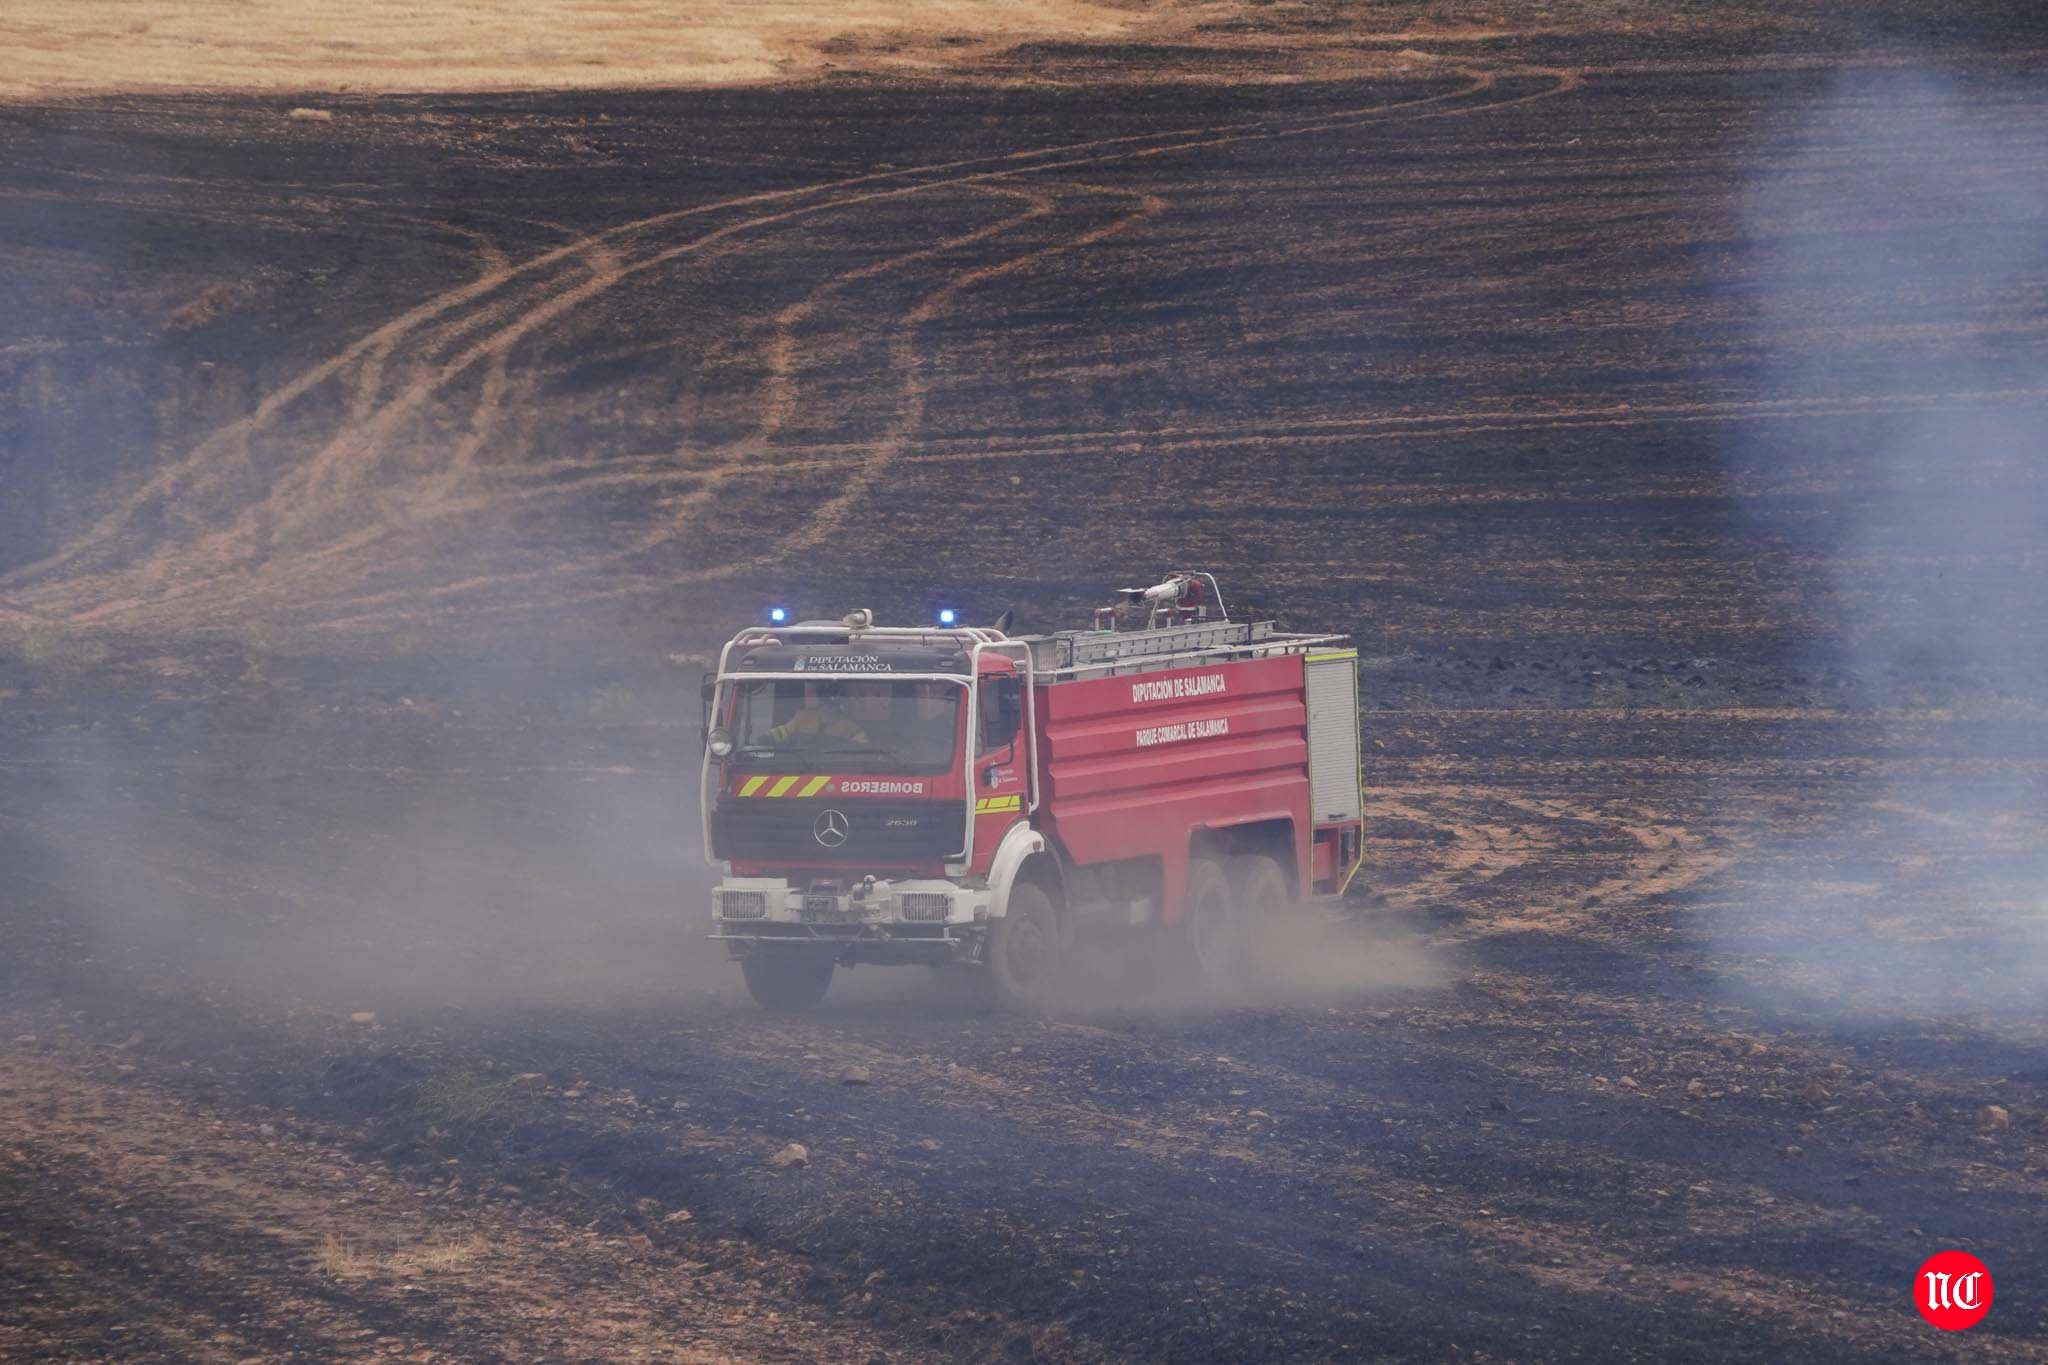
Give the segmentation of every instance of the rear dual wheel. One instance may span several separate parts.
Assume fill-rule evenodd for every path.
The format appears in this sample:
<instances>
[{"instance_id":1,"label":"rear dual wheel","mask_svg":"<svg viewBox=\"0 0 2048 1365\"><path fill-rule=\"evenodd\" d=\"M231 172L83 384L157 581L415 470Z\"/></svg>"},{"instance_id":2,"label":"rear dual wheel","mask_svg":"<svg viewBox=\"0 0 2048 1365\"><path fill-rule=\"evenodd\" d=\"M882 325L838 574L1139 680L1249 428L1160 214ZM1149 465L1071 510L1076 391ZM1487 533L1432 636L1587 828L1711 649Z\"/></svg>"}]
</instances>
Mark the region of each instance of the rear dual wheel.
<instances>
[{"instance_id":1,"label":"rear dual wheel","mask_svg":"<svg viewBox=\"0 0 2048 1365\"><path fill-rule=\"evenodd\" d=\"M1287 929L1297 906L1287 874L1279 861L1267 855L1246 855L1231 859L1228 871L1247 930L1247 971L1256 974L1274 968L1274 945Z\"/></svg>"},{"instance_id":2,"label":"rear dual wheel","mask_svg":"<svg viewBox=\"0 0 2048 1365\"><path fill-rule=\"evenodd\" d=\"M1249 941L1245 921L1231 882L1220 863L1203 857L1190 861L1181 928L1186 951L1196 978L1211 985L1225 986L1237 983L1246 973Z\"/></svg>"},{"instance_id":3,"label":"rear dual wheel","mask_svg":"<svg viewBox=\"0 0 2048 1365\"><path fill-rule=\"evenodd\" d=\"M1233 856L1224 863L1198 857L1190 863L1183 924L1184 941L1197 978L1216 986L1240 985L1252 976L1259 957L1258 948L1292 906L1293 896L1282 864L1266 854Z\"/></svg>"}]
</instances>

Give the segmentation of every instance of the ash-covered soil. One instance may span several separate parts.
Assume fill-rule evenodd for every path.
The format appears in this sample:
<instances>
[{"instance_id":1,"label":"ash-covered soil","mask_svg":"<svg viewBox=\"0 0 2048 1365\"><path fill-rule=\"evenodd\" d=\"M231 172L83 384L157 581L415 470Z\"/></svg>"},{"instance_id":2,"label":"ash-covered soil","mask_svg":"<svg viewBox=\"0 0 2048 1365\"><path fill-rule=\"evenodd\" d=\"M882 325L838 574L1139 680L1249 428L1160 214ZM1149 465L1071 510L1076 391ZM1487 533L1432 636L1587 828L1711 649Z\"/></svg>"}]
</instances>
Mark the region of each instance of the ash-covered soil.
<instances>
[{"instance_id":1,"label":"ash-covered soil","mask_svg":"<svg viewBox=\"0 0 2048 1365\"><path fill-rule=\"evenodd\" d=\"M925 973L854 972L814 1018L764 1016L699 940L690 741L673 720L461 715L426 685L376 711L325 699L248 730L246 703L58 722L11 750L4 851L15 877L7 955L9 1298L33 1306L8 1340L22 1354L336 1351L611 1355L622 1342L680 1355L1158 1357L1334 1354L1839 1358L1939 1351L1902 1288L1929 1245L1969 1245L2016 1285L1971 1350L2031 1358L2042 1326L2029 1301L2048 1109L2035 976L1986 950L1979 902L2041 839L2039 820L1963 834L1926 811L1872 809L1868 783L1911 774L1968 793L1975 773L2033 771L2041 757L1984 754L1965 723L1931 724L1902 744L1882 724L1827 715L1576 708L1371 713L1372 885L1313 949L1347 978L1312 973L1220 1011L1108 989L1040 1021L979 1016ZM1872 1002L1855 977L1907 963L1926 987L1919 999ZM770 1164L793 1141L809 1165Z\"/></svg>"},{"instance_id":2,"label":"ash-covered soil","mask_svg":"<svg viewBox=\"0 0 2048 1365\"><path fill-rule=\"evenodd\" d=\"M1809 25L1418 36L1355 44L1278 83L1242 29L1190 82L1135 47L1013 48L975 78L632 95L327 97L315 119L278 100L183 97L8 106L0 133L0 1278L0 1355L35 1357L1319 1358L2040 1358L2046 1124L2039 567L2042 286L2034 161L2048 109L2026 18L1982 6L1944 23L1880 13L1854 44ZM1048 1019L982 1017L925 974L850 973L814 1018L764 1016L702 938L693 661L760 604L1021 613L1028 628L1068 624L1109 587L1182 564L1214 570L1242 606L1357 637L1367 704L1368 872L1280 985L1213 1008L1096 965ZM1961 1339L1921 1322L1907 1280L1942 1247L1972 1249L1998 1276L1997 1308Z\"/></svg>"}]
</instances>

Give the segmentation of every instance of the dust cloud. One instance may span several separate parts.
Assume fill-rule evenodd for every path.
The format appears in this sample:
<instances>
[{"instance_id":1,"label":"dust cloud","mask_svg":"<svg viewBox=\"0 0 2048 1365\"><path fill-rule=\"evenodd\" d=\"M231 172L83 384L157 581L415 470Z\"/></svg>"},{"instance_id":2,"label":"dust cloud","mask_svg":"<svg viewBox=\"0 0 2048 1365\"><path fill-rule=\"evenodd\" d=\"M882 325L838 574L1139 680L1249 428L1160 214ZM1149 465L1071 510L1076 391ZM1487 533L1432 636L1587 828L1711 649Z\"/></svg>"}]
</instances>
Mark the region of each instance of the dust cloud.
<instances>
[{"instance_id":1,"label":"dust cloud","mask_svg":"<svg viewBox=\"0 0 2048 1365\"><path fill-rule=\"evenodd\" d=\"M301 1011L324 1017L446 1009L752 1007L722 946L707 939L709 870L699 832L695 674L686 668L627 677L524 669L508 661L344 664L319 687L280 661L212 659L203 671L224 695L50 729L15 751L0 812L0 858L34 890L14 966L26 984L109 992L156 991L268 1016ZM1406 925L1339 905L1308 905L1257 929L1245 978L1226 989L1201 980L1171 930L1081 937L1048 1006L1057 1014L1195 1014L1231 1008L1302 1007L1395 996L1445 981L1444 953ZM955 1011L981 1008L968 973L867 966L839 972L825 1009L884 1004Z\"/></svg>"},{"instance_id":2,"label":"dust cloud","mask_svg":"<svg viewBox=\"0 0 2048 1365\"><path fill-rule=\"evenodd\" d=\"M1080 943L1066 967L1067 977L1048 1003L1056 1012L1083 1015L1188 1016L1230 1009L1292 1009L1385 1000L1440 987L1455 974L1448 949L1428 942L1410 926L1341 903L1295 905L1288 913L1253 924L1245 966L1235 981L1223 985L1203 978L1188 959L1174 930L1152 929L1126 938L1100 938Z\"/></svg>"},{"instance_id":3,"label":"dust cloud","mask_svg":"<svg viewBox=\"0 0 2048 1365\"><path fill-rule=\"evenodd\" d=\"M722 957L703 937L705 869L695 827L694 717L679 679L652 678L629 686L534 678L502 680L509 692L467 683L399 686L355 673L345 689L308 695L273 677L268 699L159 708L138 724L117 719L49 729L9 761L4 860L30 887L37 917L15 946L28 977L70 975L96 987L151 986L228 1003L323 1012L664 1000L736 986Z\"/></svg>"},{"instance_id":4,"label":"dust cloud","mask_svg":"<svg viewBox=\"0 0 2048 1365\"><path fill-rule=\"evenodd\" d=\"M1964 74L1886 69L1839 76L1825 93L1771 125L1741 228L1756 269L1742 302L1755 310L1758 359L1785 396L1831 402L1859 393L1928 396L1932 411L1868 417L1855 447L1835 452L1795 449L1778 437L1740 441L1727 450L1731 481L1767 492L1747 498L1748 532L1819 568L1806 593L1819 604L1806 666L1840 680L1845 725L1871 732L1831 763L1810 807L1789 811L1733 897L1707 907L1723 952L1772 991L1852 1013L2037 1010L2048 984L2048 856L2042 849L2044 715L2048 717L2048 614L2040 591L2048 538L2048 484L2043 484L2048 368L2037 331L2048 286L2048 135L2035 89Z\"/></svg>"}]
</instances>

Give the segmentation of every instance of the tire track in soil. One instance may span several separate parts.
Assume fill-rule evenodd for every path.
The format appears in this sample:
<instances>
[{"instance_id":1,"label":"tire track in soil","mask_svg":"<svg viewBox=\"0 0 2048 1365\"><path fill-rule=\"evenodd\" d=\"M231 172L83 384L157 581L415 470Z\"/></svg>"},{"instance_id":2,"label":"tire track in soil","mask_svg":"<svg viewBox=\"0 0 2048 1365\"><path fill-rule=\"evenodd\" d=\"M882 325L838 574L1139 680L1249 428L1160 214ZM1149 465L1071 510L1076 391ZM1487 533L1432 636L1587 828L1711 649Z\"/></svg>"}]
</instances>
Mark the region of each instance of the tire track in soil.
<instances>
[{"instance_id":1,"label":"tire track in soil","mask_svg":"<svg viewBox=\"0 0 2048 1365\"><path fill-rule=\"evenodd\" d=\"M1144 455L1173 450L1227 449L1248 445L1432 439L1452 435L1630 427L1669 424L1807 420L1972 411L1984 407L2048 407L2048 389L2015 388L1971 393L1846 395L1839 399L1771 399L1675 404L1644 403L1512 412L1493 408L1270 423L1194 425L1060 432L942 436L929 439L920 453L904 456L902 462L943 464L1036 459L1086 453L1107 457ZM782 449L827 456L864 451L869 443L815 443ZM785 465L778 468L829 469L831 461L820 459L809 465Z\"/></svg>"},{"instance_id":2,"label":"tire track in soil","mask_svg":"<svg viewBox=\"0 0 2048 1365\"><path fill-rule=\"evenodd\" d=\"M481 360L501 358L523 338L632 277L736 236L823 212L955 186L972 186L1060 169L1140 159L1249 141L1345 130L1400 118L1428 118L1489 111L1577 88L1578 77L1569 71L1474 72L1461 89L1334 115L1289 116L1083 142L990 158L864 175L822 185L756 194L633 220L474 279L388 322L270 394L251 412L151 479L75 541L47 558L0 576L0 587L14 587L17 611L102 626L144 613L160 619L166 605L205 598L204 614L219 619L237 600L222 591L222 576L266 574L270 582L243 590L241 600L288 600L317 559L276 567L278 545L322 518L345 519L361 510L341 495L364 482L363 465L402 419ZM51 572L110 549L147 509L200 495L219 465L236 466L249 438L274 424L302 399L369 359L385 365L398 343L443 315L539 273L539 301L517 297L486 306L489 313L517 315L439 366L414 361L415 376L364 420L351 423L259 505L185 549L164 546L139 567L51 580ZM928 178L753 216L636 257L605 259L611 245L683 220L739 207L792 200L909 176ZM1528 93L1490 99L1504 74L1537 76L1549 84ZM896 450L886 444L855 467L862 490L893 460ZM389 531L389 527L360 530L328 555L354 553ZM497 421L501 388L481 397L473 430ZM547 271L568 262L582 265L582 282L549 287ZM855 499L830 498L819 511L827 531ZM1025 162L961 175L932 174L996 161ZM430 509L407 508L409 524Z\"/></svg>"},{"instance_id":3,"label":"tire track in soil","mask_svg":"<svg viewBox=\"0 0 2048 1365\"><path fill-rule=\"evenodd\" d=\"M929 247L849 270L822 285L776 315L765 351L768 374L757 427L701 472L702 484L668 516L669 525L648 531L625 553L644 554L678 538L690 528L686 516L711 501L723 484L750 461L768 455L800 406L796 378L806 359L794 329L814 314L827 298L855 284L995 238L1056 212L1058 204L1049 187L1035 191L996 186L973 186L979 192L1017 199L1027 206L1020 213ZM922 418L925 393L915 345L917 328L937 316L954 296L998 270L1042 258L1048 252L1087 244L1084 238L1027 253L995 267L976 267L954 273L947 283L929 293L893 327L890 349L893 367L902 378L897 418L869 458L887 462ZM782 537L776 550L732 566L732 572L815 543L838 524L829 511L837 498L813 514L813 524L793 537ZM617 560L617 554L569 568L570 572L587 571ZM859 490L844 495L850 501Z\"/></svg>"},{"instance_id":4,"label":"tire track in soil","mask_svg":"<svg viewBox=\"0 0 2048 1365\"><path fill-rule=\"evenodd\" d=\"M323 622L328 627L415 619L420 603L440 602L462 594L607 567L633 554L644 554L676 538L689 528L683 514L704 507L750 458L766 454L774 436L795 415L794 376L804 357L793 339L787 345L769 344L770 384L754 434L740 442L739 450L720 450L711 462L682 465L688 446L649 459L650 472L605 476L605 486L651 488L685 480L695 485L667 508L670 528L649 530L633 545L569 565L556 564L521 572L469 579L425 589L406 589L348 599L343 605L348 610ZM821 284L777 318L777 328L795 325L824 299L858 281L873 278L1000 236L1053 211L1054 201L1045 194L974 185L976 192L1021 199L1029 206L1024 211L925 248L850 269ZM446 513L488 510L502 504L504 495L487 490L441 509ZM561 490L540 487L511 495L518 501L548 496ZM787 535L761 560L799 548ZM899 417L897 424L907 430L912 418ZM588 481L575 485L572 491L591 487ZM906 358L899 346L897 357L900 366ZM391 612L392 605L413 608ZM933 297L948 295L943 287Z\"/></svg>"},{"instance_id":5,"label":"tire track in soil","mask_svg":"<svg viewBox=\"0 0 2048 1365\"><path fill-rule=\"evenodd\" d=\"M915 378L914 328L938 315L940 301L959 291L950 287L935 292L909 317L909 332L900 333L896 356L897 371L905 375L904 388L909 414L900 414L882 440L868 447L849 475L844 463L828 465L828 471L839 475L842 491L810 514L811 522L800 532L779 535L774 550L722 564L713 569L673 571L662 576L662 586L713 581L775 561L819 543L842 523L845 515L900 455L908 431L914 429L922 413L927 391ZM1013 272L1065 251L1090 245L1122 232L1142 219L1164 210L1165 204L1155 196L1140 196L1144 209L1102 229L1091 230L1075 240L1046 247L1009 262L972 272L960 285L966 287ZM634 595L646 589L637 586L581 593L567 597L564 603L579 604ZM1576 83L1563 74L1545 72L1558 78L1558 87L1490 105L1474 106L1475 110L1491 109L1558 92ZM1147 156L1243 139L1232 136L1150 149L1129 155ZM1283 133L1250 135L1264 137L1356 126L1358 119L1348 118L1333 124L1321 123L1309 128L1288 129ZM501 576L459 585L461 591L496 586L504 581ZM1089 193L1133 194L1118 187L1082 186ZM733 461L718 482L738 475L743 468ZM671 533L635 548L641 551L675 538ZM1492 89L1493 80L1481 79L1468 90ZM1109 158L1088 158L1076 164L1096 164L1101 160L1123 159L1125 153ZM894 191L862 198L893 198L912 191ZM978 187L991 176L968 177L964 182ZM345 618L327 624L354 624L362 618ZM1379 114L1368 115L1363 122L1379 122ZM404 613L393 619L410 619L414 613ZM1436 101L1425 99L1413 103L1428 104ZM619 556L604 556L606 562Z\"/></svg>"},{"instance_id":6,"label":"tire track in soil","mask_svg":"<svg viewBox=\"0 0 2048 1365\"><path fill-rule=\"evenodd\" d=\"M392 334L364 352L350 377L351 392L348 421L358 423L367 420L373 411L382 388L384 371L401 337ZM473 244L478 260L477 281L504 274L511 266L510 258L494 239L483 233L447 222L394 214L393 221L409 223L457 236Z\"/></svg>"},{"instance_id":7,"label":"tire track in soil","mask_svg":"<svg viewBox=\"0 0 2048 1365\"><path fill-rule=\"evenodd\" d=\"M1136 200L1138 206L1111 222L1000 262L967 269L927 295L900 323L891 347L893 367L902 378L897 414L882 444L840 478L841 490L809 514L808 523L796 533L780 536L773 550L710 568L672 572L663 577L668 584L705 582L727 577L811 548L842 527L848 513L885 473L923 418L930 387L916 346L919 329L939 317L958 295L996 279L1030 269L1058 255L1090 247L1118 235L1165 210L1167 202L1157 196L1119 189L1076 185L1082 193L1115 195ZM595 601L640 591L638 587L595 591L575 596L571 601ZM661 538L674 539L684 528L676 528ZM637 548L654 548L654 541Z\"/></svg>"},{"instance_id":8,"label":"tire track in soil","mask_svg":"<svg viewBox=\"0 0 2048 1365\"><path fill-rule=\"evenodd\" d=\"M770 474L790 466L783 462L762 466L748 463L776 452L775 436L789 424L797 410L794 378L804 358L789 331L830 295L850 285L993 238L1052 213L1060 206L1051 194L977 185L968 188L1022 199L1031 206L1025 212L930 247L844 272L778 314L768 348L770 379L757 429L707 464L691 465L687 472L699 485L673 503L666 527L650 530L631 546L576 563L351 602L355 608L438 600L482 588L499 589L510 582L594 572L675 541L693 528L684 515L708 506L726 483L748 472ZM916 343L918 329L938 318L963 291L1116 236L1167 208L1164 200L1114 187L1054 185L1089 195L1110 195L1138 199L1140 208L1110 223L995 264L964 269L921 301L893 329L892 366L903 377L897 411L888 433L856 462L834 461L826 466L841 490L812 511L802 530L777 535L772 549L707 569L672 571L663 577L666 584L712 581L801 552L826 539L897 458L921 420L928 392ZM330 617L328 626L415 619L417 611ZM573 593L562 600L578 605L638 593L638 587ZM673 479L673 471L618 480L624 485ZM657 465L671 464L686 452L683 446ZM486 494L478 506L496 503L496 496Z\"/></svg>"},{"instance_id":9,"label":"tire track in soil","mask_svg":"<svg viewBox=\"0 0 2048 1365\"><path fill-rule=\"evenodd\" d=\"M1054 147L848 176L816 185L751 194L646 216L593 233L433 297L316 364L266 397L249 416L225 427L176 464L155 475L72 544L39 561L0 574L0 587L37 578L104 543L148 506L179 491L185 478L216 460L234 442L271 425L284 410L355 363L454 308L482 299L505 285L572 260L591 249L684 220L763 203L787 201L862 185L1001 162L1026 160L1113 145L1187 135L1224 127L1256 128L1279 120L1259 120L1246 123L1081 141ZM1481 90L1488 82L1477 76L1465 89L1427 97L1410 103L1428 104ZM959 183L959 178L920 183Z\"/></svg>"},{"instance_id":10,"label":"tire track in soil","mask_svg":"<svg viewBox=\"0 0 2048 1365\"><path fill-rule=\"evenodd\" d=\"M1594 855L1601 863L1621 862L1620 869L1589 884L1513 900L1513 905L1476 907L1457 938L1533 932L1563 935L1600 934L1606 921L1652 898L1677 894L1729 865L1734 855L1710 849L1679 815L1642 806L1599 806L1489 787L1403 784L1369 791L1366 809L1369 862L1374 819L1405 820L1441 831L1423 872L1405 884L1371 888L1385 903L1406 911L1453 905L1540 861L1589 843L1585 837L1564 838L1559 828L1572 824L1602 832L1597 843L1630 842L1635 853ZM1500 807L1531 817L1528 821L1501 823Z\"/></svg>"}]
</instances>

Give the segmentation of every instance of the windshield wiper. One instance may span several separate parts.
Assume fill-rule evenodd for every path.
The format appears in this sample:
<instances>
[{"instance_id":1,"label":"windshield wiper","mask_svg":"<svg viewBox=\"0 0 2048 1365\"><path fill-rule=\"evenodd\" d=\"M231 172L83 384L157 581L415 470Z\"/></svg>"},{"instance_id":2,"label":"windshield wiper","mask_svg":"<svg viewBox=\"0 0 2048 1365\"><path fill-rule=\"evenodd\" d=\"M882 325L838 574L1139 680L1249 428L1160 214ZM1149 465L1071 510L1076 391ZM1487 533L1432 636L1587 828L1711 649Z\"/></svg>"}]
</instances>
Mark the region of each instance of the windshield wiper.
<instances>
[{"instance_id":1,"label":"windshield wiper","mask_svg":"<svg viewBox=\"0 0 2048 1365\"><path fill-rule=\"evenodd\" d=\"M904 756L887 750L880 750L859 746L847 746L818 751L820 757L844 758L851 757L862 760L862 766L877 772L913 772L919 766Z\"/></svg>"}]
</instances>

